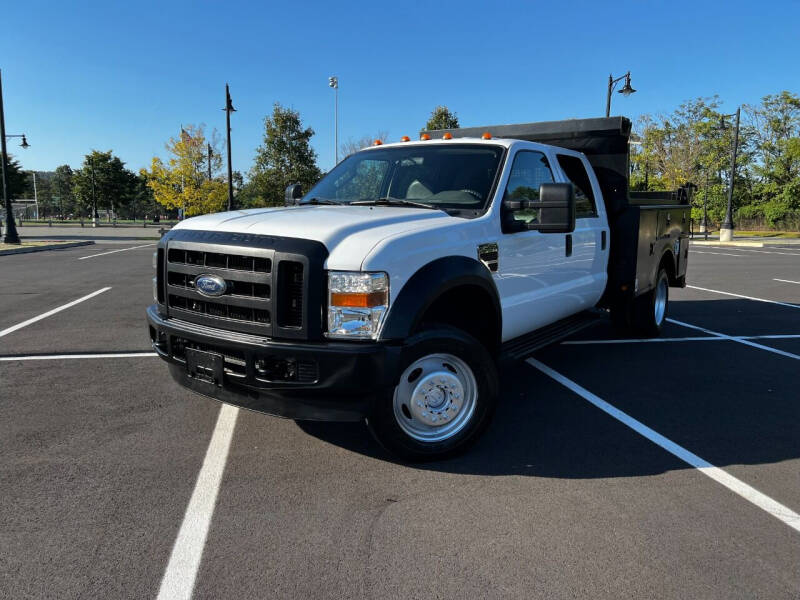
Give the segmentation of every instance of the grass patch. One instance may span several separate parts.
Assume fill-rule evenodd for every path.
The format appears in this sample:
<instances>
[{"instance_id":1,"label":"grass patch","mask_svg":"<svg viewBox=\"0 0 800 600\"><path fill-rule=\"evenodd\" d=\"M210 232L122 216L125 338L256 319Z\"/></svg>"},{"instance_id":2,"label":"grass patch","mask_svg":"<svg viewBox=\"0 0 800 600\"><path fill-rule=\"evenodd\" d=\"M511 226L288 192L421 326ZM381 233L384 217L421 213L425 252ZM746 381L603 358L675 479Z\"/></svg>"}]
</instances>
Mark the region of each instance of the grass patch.
<instances>
[{"instance_id":1,"label":"grass patch","mask_svg":"<svg viewBox=\"0 0 800 600\"><path fill-rule=\"evenodd\" d=\"M800 232L765 231L756 231L738 230L739 229L733 231L735 236L758 237L773 238L795 239L800 238Z\"/></svg>"}]
</instances>

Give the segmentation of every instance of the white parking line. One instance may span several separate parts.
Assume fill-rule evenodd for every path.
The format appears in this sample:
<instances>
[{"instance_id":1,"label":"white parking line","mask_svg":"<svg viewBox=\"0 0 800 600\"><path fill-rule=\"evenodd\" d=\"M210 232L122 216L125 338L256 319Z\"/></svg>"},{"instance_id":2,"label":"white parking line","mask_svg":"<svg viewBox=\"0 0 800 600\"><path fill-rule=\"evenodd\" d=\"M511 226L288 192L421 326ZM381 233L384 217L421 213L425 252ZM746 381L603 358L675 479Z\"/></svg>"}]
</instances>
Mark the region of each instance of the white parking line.
<instances>
[{"instance_id":1,"label":"white parking line","mask_svg":"<svg viewBox=\"0 0 800 600\"><path fill-rule=\"evenodd\" d=\"M796 281L780 279L775 278L772 280L780 282L796 284L800 284L800 281Z\"/></svg>"},{"instance_id":2,"label":"white parking line","mask_svg":"<svg viewBox=\"0 0 800 600\"><path fill-rule=\"evenodd\" d=\"M800 252L785 252L774 250L758 250L749 248L737 247L733 249L738 252L742 252L761 253L781 255L796 256L800 256ZM710 248L722 250L731 250L727 247L709 246L705 246L706 248Z\"/></svg>"},{"instance_id":3,"label":"white parking line","mask_svg":"<svg viewBox=\"0 0 800 600\"><path fill-rule=\"evenodd\" d=\"M800 533L800 515L778 502L672 441L590 392L573 381L533 358L527 358L528 363L586 400L598 408L702 473L786 524Z\"/></svg>"},{"instance_id":4,"label":"white parking line","mask_svg":"<svg viewBox=\"0 0 800 600\"><path fill-rule=\"evenodd\" d=\"M155 357L159 355L154 352L138 352L134 353L107 353L85 354L69 354L37 355L0 356L0 361L21 361L44 360L84 359L121 358Z\"/></svg>"},{"instance_id":5,"label":"white parking line","mask_svg":"<svg viewBox=\"0 0 800 600\"><path fill-rule=\"evenodd\" d=\"M111 287L106 287L73 301L49 311L40 315L8 328L0 331L0 338L24 327L55 314L98 295L111 289Z\"/></svg>"},{"instance_id":6,"label":"white parking line","mask_svg":"<svg viewBox=\"0 0 800 600\"><path fill-rule=\"evenodd\" d=\"M746 255L715 252L692 250L692 253L697 254L708 254L717 255L732 256L739 257L746 256Z\"/></svg>"},{"instance_id":7,"label":"white parking line","mask_svg":"<svg viewBox=\"0 0 800 600\"><path fill-rule=\"evenodd\" d=\"M692 337L658 338L636 339L610 339L588 340L574 340L561 342L561 345L583 345L606 344L654 343L673 342L717 341L723 341L727 339L726 337L714 336L694 336ZM733 339L738 340L767 339L793 339L800 338L800 334L778 334L775 335L735 336L729 336Z\"/></svg>"},{"instance_id":8,"label":"white parking line","mask_svg":"<svg viewBox=\"0 0 800 600\"><path fill-rule=\"evenodd\" d=\"M130 250L142 248L152 246L157 244L151 243L149 244L141 245L139 246L109 251L97 254L90 255L78 258L78 260L83 260L95 257L102 256L114 253Z\"/></svg>"},{"instance_id":9,"label":"white parking line","mask_svg":"<svg viewBox=\"0 0 800 600\"><path fill-rule=\"evenodd\" d=\"M729 336L725 334L713 331L705 328L668 318L667 321L681 326L693 329L717 336L722 339L740 343L752 347L763 350L800 361L800 355L794 354L756 343L740 337Z\"/></svg>"},{"instance_id":10,"label":"white parking line","mask_svg":"<svg viewBox=\"0 0 800 600\"><path fill-rule=\"evenodd\" d=\"M710 289L691 285L687 285L686 287L692 289L710 292L718 294L741 298L756 301L779 305L791 308L800 309L800 305L781 302L760 298L743 295L729 292Z\"/></svg>"},{"instance_id":11,"label":"white parking line","mask_svg":"<svg viewBox=\"0 0 800 600\"><path fill-rule=\"evenodd\" d=\"M223 404L197 480L160 586L158 600L174 600L191 598L200 564L231 442L239 409L229 405Z\"/></svg>"}]
</instances>

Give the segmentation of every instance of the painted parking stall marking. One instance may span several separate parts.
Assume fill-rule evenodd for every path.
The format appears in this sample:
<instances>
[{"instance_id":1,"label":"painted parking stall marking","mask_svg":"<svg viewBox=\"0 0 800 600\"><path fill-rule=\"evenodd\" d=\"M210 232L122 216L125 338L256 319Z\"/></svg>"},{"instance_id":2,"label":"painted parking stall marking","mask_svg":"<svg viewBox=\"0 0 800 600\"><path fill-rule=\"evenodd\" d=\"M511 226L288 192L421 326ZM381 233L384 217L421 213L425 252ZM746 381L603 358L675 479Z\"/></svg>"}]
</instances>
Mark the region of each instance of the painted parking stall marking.
<instances>
[{"instance_id":1,"label":"painted parking stall marking","mask_svg":"<svg viewBox=\"0 0 800 600\"><path fill-rule=\"evenodd\" d=\"M773 280L776 281L786 283L796 284L800 285L800 281L787 280L783 279L774 278Z\"/></svg>"},{"instance_id":2,"label":"painted parking stall marking","mask_svg":"<svg viewBox=\"0 0 800 600\"><path fill-rule=\"evenodd\" d=\"M742 337L735 337L694 325L668 318L668 322L707 333L718 337L723 340L727 340L743 344L751 347L770 352L789 358L800 360L800 355L798 355L760 344L751 341Z\"/></svg>"},{"instance_id":3,"label":"painted parking stall marking","mask_svg":"<svg viewBox=\"0 0 800 600\"><path fill-rule=\"evenodd\" d=\"M7 335L34 323L51 316L105 292L111 289L111 287L106 287L82 297L32 318L13 326L0 331L0 337Z\"/></svg>"},{"instance_id":4,"label":"painted parking stall marking","mask_svg":"<svg viewBox=\"0 0 800 600\"><path fill-rule=\"evenodd\" d=\"M718 294L746 299L761 302L778 305L790 308L800 309L800 305L787 303L755 297L723 291L700 287L691 285L687 285L686 288L709 292Z\"/></svg>"},{"instance_id":5,"label":"painted parking stall marking","mask_svg":"<svg viewBox=\"0 0 800 600\"><path fill-rule=\"evenodd\" d=\"M800 515L773 499L665 437L551 368L533 358L528 358L526 362L583 398L610 416L624 424L668 452L696 469L700 472L766 512L800 533Z\"/></svg>"},{"instance_id":6,"label":"painted parking stall marking","mask_svg":"<svg viewBox=\"0 0 800 600\"><path fill-rule=\"evenodd\" d=\"M155 243L151 243L142 245L128 248L114 250L100 253L86 256L78 258L78 260L83 260L101 256L103 256L120 252L148 247L156 245Z\"/></svg>"},{"instance_id":7,"label":"painted parking stall marking","mask_svg":"<svg viewBox=\"0 0 800 600\"><path fill-rule=\"evenodd\" d=\"M0 362L46 360L90 359L132 358L156 357L159 355L154 352L130 352L128 353L120 352L115 353L73 354L30 355L6 356L0 356Z\"/></svg>"},{"instance_id":8,"label":"painted parking stall marking","mask_svg":"<svg viewBox=\"0 0 800 600\"><path fill-rule=\"evenodd\" d=\"M194 490L190 499L164 575L159 589L158 600L187 600L191 598L211 522L235 427L239 409L230 405L222 404L219 414Z\"/></svg>"}]
</instances>

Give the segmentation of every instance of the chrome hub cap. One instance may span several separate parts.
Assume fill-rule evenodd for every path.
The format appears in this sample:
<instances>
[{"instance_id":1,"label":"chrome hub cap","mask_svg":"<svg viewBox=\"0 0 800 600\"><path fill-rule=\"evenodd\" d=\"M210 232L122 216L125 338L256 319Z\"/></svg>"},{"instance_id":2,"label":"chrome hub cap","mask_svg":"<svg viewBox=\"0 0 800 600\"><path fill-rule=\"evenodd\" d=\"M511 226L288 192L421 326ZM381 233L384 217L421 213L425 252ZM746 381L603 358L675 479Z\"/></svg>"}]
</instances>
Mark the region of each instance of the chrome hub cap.
<instances>
[{"instance_id":1,"label":"chrome hub cap","mask_svg":"<svg viewBox=\"0 0 800 600\"><path fill-rule=\"evenodd\" d=\"M460 359L450 354L432 354L416 360L403 372L394 394L394 415L398 424L405 433L416 440L430 442L445 440L454 435L466 425L474 413L477 400L477 385L470 367Z\"/></svg>"},{"instance_id":2,"label":"chrome hub cap","mask_svg":"<svg viewBox=\"0 0 800 600\"><path fill-rule=\"evenodd\" d=\"M667 279L663 278L658 281L655 295L654 310L655 323L660 326L665 318L668 288L668 284Z\"/></svg>"}]
</instances>

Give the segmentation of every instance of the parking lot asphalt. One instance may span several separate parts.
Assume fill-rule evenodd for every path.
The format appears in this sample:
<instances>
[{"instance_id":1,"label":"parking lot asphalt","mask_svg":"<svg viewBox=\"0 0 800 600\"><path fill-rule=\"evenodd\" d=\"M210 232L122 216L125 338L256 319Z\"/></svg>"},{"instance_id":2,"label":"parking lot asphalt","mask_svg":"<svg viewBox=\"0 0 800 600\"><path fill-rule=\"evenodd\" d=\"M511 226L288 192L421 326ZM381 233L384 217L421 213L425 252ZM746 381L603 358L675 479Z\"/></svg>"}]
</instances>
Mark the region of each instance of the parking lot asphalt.
<instances>
[{"instance_id":1,"label":"parking lot asphalt","mask_svg":"<svg viewBox=\"0 0 800 600\"><path fill-rule=\"evenodd\" d=\"M661 341L624 340L604 322L501 370L501 404L489 431L467 455L437 463L411 466L395 462L374 443L362 424L296 423L233 408L222 414L219 403L187 392L172 382L163 363L151 355L143 309L151 302L152 246L99 243L93 246L0 258L0 598L174 597L479 598L800 598L800 523L792 525L800 504L800 282L800 248L692 247L687 289L671 289L670 319ZM630 426L631 419L711 465L699 469ZM628 424L597 407L600 401L625 414ZM540 363L564 379L559 382L535 366ZM38 320L33 319L90 295L95 295ZM126 357L73 357L123 352ZM775 513L763 497L784 508Z\"/></svg>"}]
</instances>

